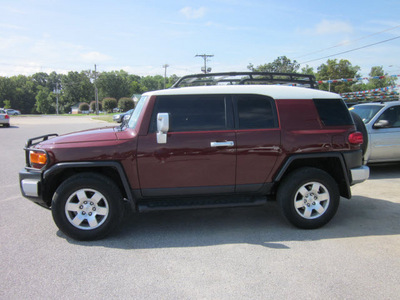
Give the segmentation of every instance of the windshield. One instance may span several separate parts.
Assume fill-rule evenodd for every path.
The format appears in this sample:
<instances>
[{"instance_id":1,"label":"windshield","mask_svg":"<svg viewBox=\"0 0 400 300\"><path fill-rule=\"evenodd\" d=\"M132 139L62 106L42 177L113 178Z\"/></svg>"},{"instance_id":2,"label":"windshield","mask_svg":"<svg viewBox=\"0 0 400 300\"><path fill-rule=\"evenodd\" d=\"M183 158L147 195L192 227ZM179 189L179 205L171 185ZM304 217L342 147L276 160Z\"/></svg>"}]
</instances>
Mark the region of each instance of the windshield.
<instances>
[{"instance_id":1,"label":"windshield","mask_svg":"<svg viewBox=\"0 0 400 300\"><path fill-rule=\"evenodd\" d=\"M128 123L128 127L133 129L136 127L138 119L143 109L144 105L146 102L148 97L143 95L137 104L130 118Z\"/></svg>"},{"instance_id":2,"label":"windshield","mask_svg":"<svg viewBox=\"0 0 400 300\"><path fill-rule=\"evenodd\" d=\"M350 110L354 112L361 117L361 118L365 124L369 123L374 116L384 107L380 105L357 105L350 108Z\"/></svg>"}]
</instances>

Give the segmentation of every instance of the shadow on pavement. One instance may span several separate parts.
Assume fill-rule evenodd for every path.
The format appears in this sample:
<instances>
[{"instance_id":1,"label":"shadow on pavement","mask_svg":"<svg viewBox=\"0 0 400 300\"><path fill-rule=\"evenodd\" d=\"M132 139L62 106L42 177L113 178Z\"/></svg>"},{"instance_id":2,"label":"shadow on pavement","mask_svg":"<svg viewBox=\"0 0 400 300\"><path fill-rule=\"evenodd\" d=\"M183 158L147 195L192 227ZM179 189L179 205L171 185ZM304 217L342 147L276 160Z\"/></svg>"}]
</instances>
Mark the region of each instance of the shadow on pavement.
<instances>
[{"instance_id":1,"label":"shadow on pavement","mask_svg":"<svg viewBox=\"0 0 400 300\"><path fill-rule=\"evenodd\" d=\"M333 220L322 228L314 230L303 230L295 228L285 221L275 201L261 207L221 209L175 211L156 212L141 214L130 214L122 223L120 230L103 240L91 242L80 242L67 238L60 230L57 234L71 243L88 246L98 246L123 249L149 249L183 247L198 247L228 244L247 244L258 245L273 249L289 249L286 242L299 241L314 241L328 239L338 239L352 237L359 237L393 235L400 235L400 203L354 195L351 200L342 199L337 213ZM396 164L390 164L372 165L370 179L385 179L400 178L400 163Z\"/></svg>"},{"instance_id":2,"label":"shadow on pavement","mask_svg":"<svg viewBox=\"0 0 400 300\"><path fill-rule=\"evenodd\" d=\"M314 230L304 230L298 229L288 224L281 215L275 202L269 203L263 207L177 211L157 212L142 214L134 214L123 222L120 230L104 240L89 242L80 242L67 238L68 242L75 244L89 246L99 246L123 249L149 249L181 247L198 247L228 244L247 244L258 245L273 249L290 249L286 242L299 241L312 241L353 237L400 235L400 204L387 201L356 196L352 200L342 199L338 212L331 222L322 228ZM60 237L66 238L63 233L57 232Z\"/></svg>"}]
</instances>

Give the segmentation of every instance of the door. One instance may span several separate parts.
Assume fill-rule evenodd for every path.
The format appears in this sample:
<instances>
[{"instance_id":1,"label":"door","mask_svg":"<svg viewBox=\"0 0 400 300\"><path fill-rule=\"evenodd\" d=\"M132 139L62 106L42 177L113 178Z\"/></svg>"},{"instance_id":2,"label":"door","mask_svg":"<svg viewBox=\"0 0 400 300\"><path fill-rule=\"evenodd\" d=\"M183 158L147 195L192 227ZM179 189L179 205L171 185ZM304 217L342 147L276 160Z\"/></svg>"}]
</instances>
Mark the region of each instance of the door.
<instances>
[{"instance_id":1,"label":"door","mask_svg":"<svg viewBox=\"0 0 400 300\"><path fill-rule=\"evenodd\" d=\"M266 182L271 182L275 164L279 155L282 153L280 143L281 138L275 102L272 98L260 95L238 95L233 98L235 113L235 127L237 130L237 165L236 192L255 192L261 189Z\"/></svg>"},{"instance_id":2,"label":"door","mask_svg":"<svg viewBox=\"0 0 400 300\"><path fill-rule=\"evenodd\" d=\"M180 95L178 96L158 96L155 101L154 109L148 135L139 137L138 146L138 171L142 195L144 197L191 195L225 193L234 193L236 169L236 137L233 128L232 106L229 98L223 95ZM158 113L169 113L169 127L166 143L158 145L156 135L156 119Z\"/></svg>"},{"instance_id":3,"label":"door","mask_svg":"<svg viewBox=\"0 0 400 300\"><path fill-rule=\"evenodd\" d=\"M386 109L377 120L372 127L370 137L371 141L370 144L372 149L370 154L369 161L373 162L386 161L400 161L400 106L391 106ZM381 127L377 127L384 122L385 125Z\"/></svg>"}]
</instances>

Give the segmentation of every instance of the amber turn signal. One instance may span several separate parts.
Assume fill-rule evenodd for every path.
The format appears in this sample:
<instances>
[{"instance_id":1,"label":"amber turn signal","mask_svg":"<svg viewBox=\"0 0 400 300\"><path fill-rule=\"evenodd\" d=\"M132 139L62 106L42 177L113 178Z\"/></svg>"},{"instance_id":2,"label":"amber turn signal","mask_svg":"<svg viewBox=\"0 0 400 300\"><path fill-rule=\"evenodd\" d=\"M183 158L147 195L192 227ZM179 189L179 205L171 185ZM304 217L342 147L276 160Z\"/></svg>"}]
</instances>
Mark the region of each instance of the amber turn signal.
<instances>
[{"instance_id":1,"label":"amber turn signal","mask_svg":"<svg viewBox=\"0 0 400 300\"><path fill-rule=\"evenodd\" d=\"M47 162L47 156L45 153L41 152L30 151L30 162L32 167L38 167L40 168L44 166Z\"/></svg>"}]
</instances>

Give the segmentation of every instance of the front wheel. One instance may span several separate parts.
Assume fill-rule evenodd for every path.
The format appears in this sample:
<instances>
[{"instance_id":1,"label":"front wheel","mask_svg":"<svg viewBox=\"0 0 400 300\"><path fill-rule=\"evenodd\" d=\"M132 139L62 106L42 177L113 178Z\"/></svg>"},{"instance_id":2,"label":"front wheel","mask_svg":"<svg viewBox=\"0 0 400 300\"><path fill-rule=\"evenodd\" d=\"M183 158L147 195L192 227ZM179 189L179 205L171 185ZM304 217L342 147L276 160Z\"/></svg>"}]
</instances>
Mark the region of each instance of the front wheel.
<instances>
[{"instance_id":1,"label":"front wheel","mask_svg":"<svg viewBox=\"0 0 400 300\"><path fill-rule=\"evenodd\" d=\"M60 230L68 236L77 240L91 240L100 239L106 236L118 226L122 217L122 196L118 187L109 178L93 173L83 173L71 177L65 181L57 188L52 201L52 213L54 221Z\"/></svg>"},{"instance_id":2,"label":"front wheel","mask_svg":"<svg viewBox=\"0 0 400 300\"><path fill-rule=\"evenodd\" d=\"M308 167L296 170L289 174L283 181L279 187L277 195L277 199L283 214L289 222L297 227L307 229L313 229L321 227L330 221L335 214L338 208L340 200L340 196L337 184L333 178L329 174L322 170Z\"/></svg>"}]
</instances>

